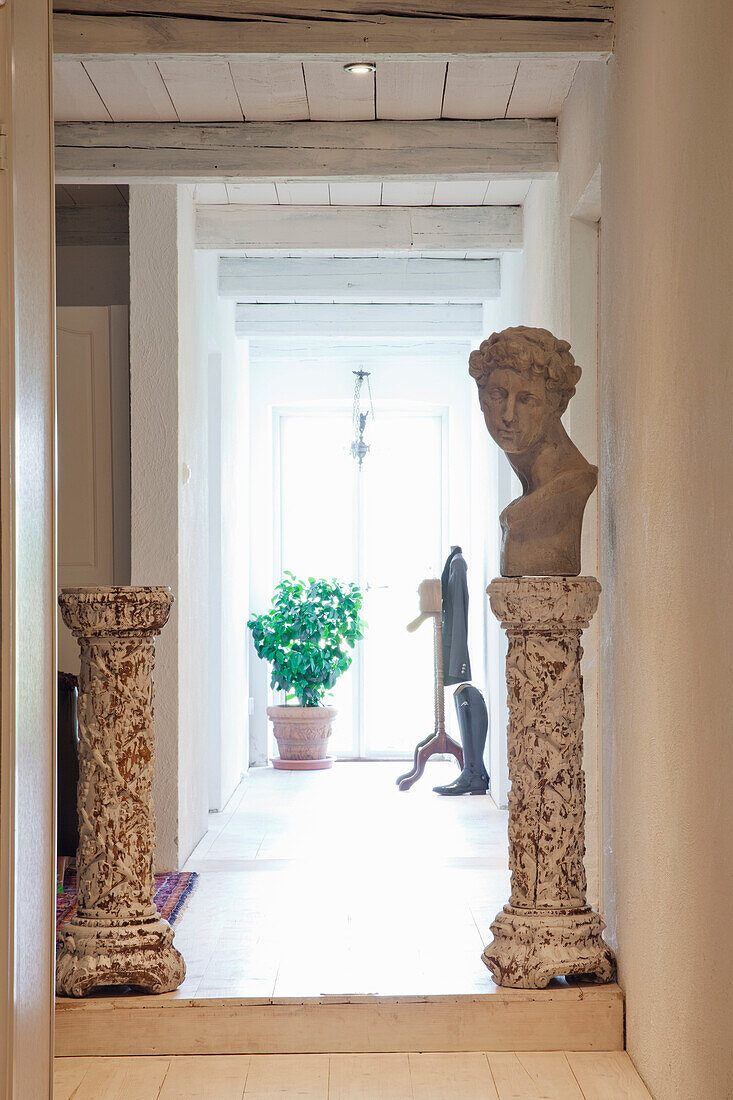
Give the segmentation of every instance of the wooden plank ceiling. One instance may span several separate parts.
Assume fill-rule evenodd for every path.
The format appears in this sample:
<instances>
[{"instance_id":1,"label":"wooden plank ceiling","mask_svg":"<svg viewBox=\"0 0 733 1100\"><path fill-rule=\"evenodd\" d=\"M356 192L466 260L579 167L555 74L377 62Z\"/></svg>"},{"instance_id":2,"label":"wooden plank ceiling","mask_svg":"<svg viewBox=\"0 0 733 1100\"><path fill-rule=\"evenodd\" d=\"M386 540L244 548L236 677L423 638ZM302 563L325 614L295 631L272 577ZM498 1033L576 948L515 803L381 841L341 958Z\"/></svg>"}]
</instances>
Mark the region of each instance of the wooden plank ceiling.
<instances>
[{"instance_id":1,"label":"wooden plank ceiling","mask_svg":"<svg viewBox=\"0 0 733 1100\"><path fill-rule=\"evenodd\" d=\"M357 76L344 71L342 62L183 60L86 60L57 58L54 65L54 104L56 121L154 122L331 121L532 118L557 118L579 63L577 59L536 59L510 60L498 58L444 62L377 62L376 72Z\"/></svg>"},{"instance_id":2,"label":"wooden plank ceiling","mask_svg":"<svg viewBox=\"0 0 733 1100\"><path fill-rule=\"evenodd\" d=\"M489 181L415 181L406 183L391 181L364 183L349 181L323 183L319 182L285 181L241 184L209 183L197 184L195 191L195 202L204 205L244 204L250 205L345 206L393 206L398 207L483 205L488 206L521 205L531 184L529 179ZM127 188L114 185L66 185L56 185L56 205L64 207L85 206L114 206L127 204Z\"/></svg>"},{"instance_id":3,"label":"wooden plank ceiling","mask_svg":"<svg viewBox=\"0 0 733 1100\"><path fill-rule=\"evenodd\" d=\"M519 119L556 119L579 65L607 55L613 44L613 0L462 0L447 6L444 0L334 0L328 7L304 0L137 0L55 0L55 115L57 122L151 123L164 124L335 122ZM388 179L389 169L361 181L357 172L335 173L332 181L289 179L290 171L272 172L270 179L226 183L227 174L197 185L196 200L205 205L407 206L514 205L524 202L529 180L497 177L489 168L484 178L446 178L436 166L434 178ZM376 62L376 72L358 76L344 72L345 62L365 59Z\"/></svg>"},{"instance_id":4,"label":"wooden plank ceiling","mask_svg":"<svg viewBox=\"0 0 733 1100\"><path fill-rule=\"evenodd\" d=\"M440 206L494 206L519 205L523 203L530 185L530 179L475 181L400 182L388 181L368 183L354 182L346 180L338 183L293 181L233 184L207 183L196 185L196 203L208 205L240 204L255 205L352 206L390 206L401 207Z\"/></svg>"}]
</instances>

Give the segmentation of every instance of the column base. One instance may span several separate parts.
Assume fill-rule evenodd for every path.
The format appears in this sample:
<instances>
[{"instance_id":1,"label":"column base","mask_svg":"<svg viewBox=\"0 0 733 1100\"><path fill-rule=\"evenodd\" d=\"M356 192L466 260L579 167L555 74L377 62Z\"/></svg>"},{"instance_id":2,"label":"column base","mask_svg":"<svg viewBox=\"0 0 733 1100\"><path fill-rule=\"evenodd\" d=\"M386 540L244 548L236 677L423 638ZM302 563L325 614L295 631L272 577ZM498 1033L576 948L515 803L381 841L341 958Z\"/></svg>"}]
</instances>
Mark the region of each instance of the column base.
<instances>
[{"instance_id":1,"label":"column base","mask_svg":"<svg viewBox=\"0 0 733 1100\"><path fill-rule=\"evenodd\" d=\"M183 982L186 972L184 960L173 944L173 932L168 922L161 918L138 922L106 922L76 917L65 925L56 965L56 992L60 995L80 997L101 986L128 985L152 994L174 991Z\"/></svg>"},{"instance_id":2,"label":"column base","mask_svg":"<svg viewBox=\"0 0 733 1100\"><path fill-rule=\"evenodd\" d=\"M601 937L605 924L599 915L588 907L576 910L554 910L520 909L507 905L490 926L495 939L484 949L482 958L497 983L505 987L532 989L546 987L552 978L561 976L599 983L612 982L616 969L615 955Z\"/></svg>"}]
</instances>

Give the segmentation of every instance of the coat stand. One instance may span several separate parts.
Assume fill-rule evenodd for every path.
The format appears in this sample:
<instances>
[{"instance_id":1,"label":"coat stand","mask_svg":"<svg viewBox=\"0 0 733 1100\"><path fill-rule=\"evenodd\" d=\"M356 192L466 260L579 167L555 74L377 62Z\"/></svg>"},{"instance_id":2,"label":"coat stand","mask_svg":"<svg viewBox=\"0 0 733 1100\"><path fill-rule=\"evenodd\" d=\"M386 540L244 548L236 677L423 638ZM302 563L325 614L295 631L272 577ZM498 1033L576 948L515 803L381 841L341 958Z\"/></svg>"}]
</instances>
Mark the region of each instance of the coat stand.
<instances>
[{"instance_id":1,"label":"coat stand","mask_svg":"<svg viewBox=\"0 0 733 1100\"><path fill-rule=\"evenodd\" d=\"M419 585L420 614L406 629L412 633L428 618L432 619L434 632L434 709L435 723L433 732L415 746L412 770L398 777L396 782L400 790L408 790L422 775L427 761L432 755L448 753L456 757L460 769L463 769L463 749L447 733L445 725L443 655L442 634L442 596L441 581L437 579L426 579Z\"/></svg>"},{"instance_id":2,"label":"coat stand","mask_svg":"<svg viewBox=\"0 0 733 1100\"><path fill-rule=\"evenodd\" d=\"M612 981L616 959L602 937L605 922L587 904L585 867L585 786L582 727L584 712L580 638L597 608L601 587L594 577L504 577L493 581L488 588L491 608L508 634L506 669L508 694L509 836L511 899L490 927L495 938L485 949L482 957L499 985L520 988L544 988L553 977L562 976L597 982Z\"/></svg>"},{"instance_id":3,"label":"coat stand","mask_svg":"<svg viewBox=\"0 0 733 1100\"><path fill-rule=\"evenodd\" d=\"M153 688L154 638L166 624L174 598L168 588L161 587L64 588L59 598L63 619L79 641L81 656L78 708L79 730L79 780L77 801L80 833L77 861L78 910L65 926L57 959L56 992L79 997L100 986L129 985L153 994L175 990L186 977L183 958L173 945L173 933L168 922L159 917L154 903L153 851L155 842L155 825L151 796L154 751Z\"/></svg>"}]
</instances>

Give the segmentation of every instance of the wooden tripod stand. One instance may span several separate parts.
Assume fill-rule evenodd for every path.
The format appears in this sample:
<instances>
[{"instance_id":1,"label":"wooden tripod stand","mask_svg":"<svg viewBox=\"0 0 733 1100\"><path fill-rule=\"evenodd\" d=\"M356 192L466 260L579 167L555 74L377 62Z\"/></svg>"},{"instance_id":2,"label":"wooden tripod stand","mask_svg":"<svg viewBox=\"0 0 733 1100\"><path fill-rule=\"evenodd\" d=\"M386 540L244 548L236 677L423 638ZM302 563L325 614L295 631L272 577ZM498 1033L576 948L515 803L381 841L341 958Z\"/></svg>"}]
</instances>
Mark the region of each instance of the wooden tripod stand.
<instances>
[{"instance_id":1,"label":"wooden tripod stand","mask_svg":"<svg viewBox=\"0 0 733 1100\"><path fill-rule=\"evenodd\" d=\"M464 766L462 748L447 734L445 726L443 650L442 643L442 598L441 581L437 579L426 579L419 585L420 615L406 627L409 632L414 632L427 618L432 618L434 634L434 706L435 724L433 732L415 746L412 769L398 778L396 782L400 790L408 790L422 775L427 761L431 756L442 753L452 754L457 760L460 768Z\"/></svg>"}]
</instances>

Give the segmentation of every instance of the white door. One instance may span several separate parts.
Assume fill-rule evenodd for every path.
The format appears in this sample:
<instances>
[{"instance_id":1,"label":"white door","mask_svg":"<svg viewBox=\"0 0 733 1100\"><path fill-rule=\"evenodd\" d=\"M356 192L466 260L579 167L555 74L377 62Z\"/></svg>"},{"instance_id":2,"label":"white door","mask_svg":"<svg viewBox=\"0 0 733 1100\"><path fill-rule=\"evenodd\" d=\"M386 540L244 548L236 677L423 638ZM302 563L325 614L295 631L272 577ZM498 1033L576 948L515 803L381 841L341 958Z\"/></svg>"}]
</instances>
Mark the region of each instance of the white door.
<instances>
[{"instance_id":1,"label":"white door","mask_svg":"<svg viewBox=\"0 0 733 1100\"><path fill-rule=\"evenodd\" d=\"M439 575L443 545L445 421L443 410L404 409L379 411L367 434L371 448L360 471L348 452L352 422L348 411L302 410L281 413L278 424L279 498L279 566L302 576L334 577L358 582L364 593L365 640L357 648L351 669L340 679L330 700L339 710L331 747L338 756L354 758L409 757L416 742L431 732L433 720L433 641L429 623L410 636L404 628L417 615L417 587L422 578Z\"/></svg>"},{"instance_id":2,"label":"white door","mask_svg":"<svg viewBox=\"0 0 733 1100\"><path fill-rule=\"evenodd\" d=\"M109 585L114 583L113 478L109 308L105 307L66 307L57 309L58 480L58 588L68 586ZM78 644L59 617L58 666L62 671L79 672Z\"/></svg>"}]
</instances>

